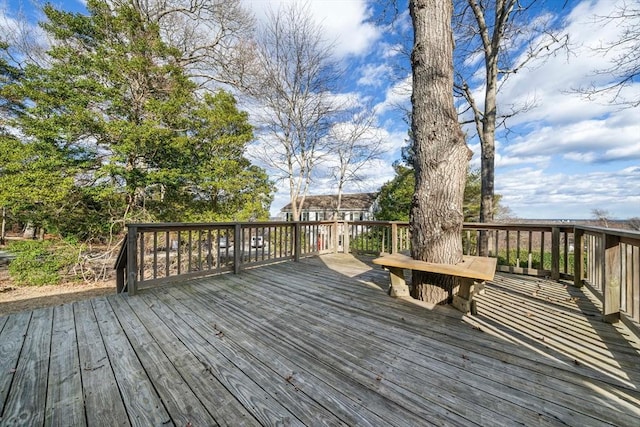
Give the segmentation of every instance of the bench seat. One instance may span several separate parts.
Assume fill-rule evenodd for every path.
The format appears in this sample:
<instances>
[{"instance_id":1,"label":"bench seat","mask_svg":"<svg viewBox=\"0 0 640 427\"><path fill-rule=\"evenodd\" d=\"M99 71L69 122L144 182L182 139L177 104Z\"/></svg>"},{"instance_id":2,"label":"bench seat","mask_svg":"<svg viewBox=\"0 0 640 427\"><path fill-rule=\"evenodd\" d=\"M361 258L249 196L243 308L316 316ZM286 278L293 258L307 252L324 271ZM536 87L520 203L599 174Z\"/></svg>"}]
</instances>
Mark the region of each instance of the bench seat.
<instances>
[{"instance_id":1,"label":"bench seat","mask_svg":"<svg viewBox=\"0 0 640 427\"><path fill-rule=\"evenodd\" d=\"M373 260L374 264L380 265L389 270L391 285L389 289L389 294L394 297L409 297L410 293L404 278L404 269L416 270L464 278L457 294L453 297L453 305L461 311L466 313L475 311L473 303L473 295L483 287L484 281L493 279L496 271L497 259L487 257L463 256L463 261L457 264L447 264L433 263L416 260L406 255L400 254L388 254Z\"/></svg>"}]
</instances>

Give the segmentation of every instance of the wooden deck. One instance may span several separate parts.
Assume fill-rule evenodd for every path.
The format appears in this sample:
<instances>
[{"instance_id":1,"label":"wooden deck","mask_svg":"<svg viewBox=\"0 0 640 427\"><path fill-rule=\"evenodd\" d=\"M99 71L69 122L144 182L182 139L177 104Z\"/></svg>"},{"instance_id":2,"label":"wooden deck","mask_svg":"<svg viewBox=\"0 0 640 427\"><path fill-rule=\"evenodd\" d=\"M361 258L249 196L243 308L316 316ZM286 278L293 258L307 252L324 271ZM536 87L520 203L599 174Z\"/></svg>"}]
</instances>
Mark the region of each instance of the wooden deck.
<instances>
[{"instance_id":1,"label":"wooden deck","mask_svg":"<svg viewBox=\"0 0 640 427\"><path fill-rule=\"evenodd\" d=\"M0 425L156 425L200 426L219 425L448 425L511 425L640 426L640 344L625 328L601 323L595 300L579 290L550 281L500 274L487 288L486 295L478 297L478 316L468 317L448 307L427 308L385 295L389 274L346 255L332 255L254 268L238 275L228 274L145 291L134 297L117 295L0 317Z\"/></svg>"}]
</instances>

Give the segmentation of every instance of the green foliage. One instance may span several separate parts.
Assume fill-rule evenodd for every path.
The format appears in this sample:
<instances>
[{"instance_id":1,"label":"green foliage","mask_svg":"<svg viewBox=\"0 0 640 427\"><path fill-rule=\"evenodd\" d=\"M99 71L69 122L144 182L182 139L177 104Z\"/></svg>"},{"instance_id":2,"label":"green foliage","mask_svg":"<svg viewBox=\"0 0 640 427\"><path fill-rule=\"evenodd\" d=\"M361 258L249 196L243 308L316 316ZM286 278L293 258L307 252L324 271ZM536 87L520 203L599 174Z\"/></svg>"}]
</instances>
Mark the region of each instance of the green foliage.
<instances>
[{"instance_id":1,"label":"green foliage","mask_svg":"<svg viewBox=\"0 0 640 427\"><path fill-rule=\"evenodd\" d=\"M383 252L391 252L391 235L389 227L383 226L371 226L366 230L362 230L356 235L351 237L349 244L349 249L351 253L373 254L377 255Z\"/></svg>"},{"instance_id":2,"label":"green foliage","mask_svg":"<svg viewBox=\"0 0 640 427\"><path fill-rule=\"evenodd\" d=\"M394 167L396 174L393 180L386 183L381 187L378 198L378 208L375 215L377 220L404 221L409 221L409 215L415 184L415 180L413 169L402 164L396 163ZM476 170L469 170L465 187L463 206L464 222L477 222L479 218L481 194L480 190L481 186L481 180L480 171ZM498 206L500 195L495 198L494 206Z\"/></svg>"},{"instance_id":3,"label":"green foliage","mask_svg":"<svg viewBox=\"0 0 640 427\"><path fill-rule=\"evenodd\" d=\"M73 266L77 258L77 248L73 243L60 241L48 240L39 241L33 240L11 242L8 249L16 257L9 265L9 273L14 281L20 285L40 286L45 285L53 285L61 283L63 279L68 279L67 271Z\"/></svg>"},{"instance_id":4,"label":"green foliage","mask_svg":"<svg viewBox=\"0 0 640 427\"><path fill-rule=\"evenodd\" d=\"M415 184L415 178L412 168L396 163L395 162L394 167L396 175L393 180L386 183L381 187L378 197L378 207L375 216L377 220L398 221L409 221L409 215Z\"/></svg>"},{"instance_id":5,"label":"green foliage","mask_svg":"<svg viewBox=\"0 0 640 427\"><path fill-rule=\"evenodd\" d=\"M0 91L5 86L18 80L21 76L21 71L16 67L12 63L9 52L9 46L7 43L0 39ZM22 105L14 99L6 96L0 96L0 113L2 116L15 114L16 111L19 111ZM3 124L0 120L0 131L3 131Z\"/></svg>"},{"instance_id":6,"label":"green foliage","mask_svg":"<svg viewBox=\"0 0 640 427\"><path fill-rule=\"evenodd\" d=\"M509 249L509 255L507 262L507 252L504 248L498 251L498 264L506 266L516 266L522 268L528 268L528 252L521 250L519 260L518 257L517 249ZM531 268L543 270L551 270L552 266L552 256L551 252L544 252L542 258L539 251L531 253ZM572 273L574 268L574 253L567 253L567 264L568 272ZM565 262L565 255L561 250L559 264L562 270Z\"/></svg>"},{"instance_id":7,"label":"green foliage","mask_svg":"<svg viewBox=\"0 0 640 427\"><path fill-rule=\"evenodd\" d=\"M181 67L182 58L162 41L157 26L148 21L129 3L90 0L87 5L88 15L63 12L48 4L44 9L47 21L41 24L54 42L48 53L52 61L46 69L31 65L12 83L2 87L2 98L18 100L26 106L12 124L26 136L20 140L6 135L0 139L1 153L8 153L6 162L0 168L0 203L8 207L16 218L61 234L86 239L97 238L121 230L126 221L201 221L266 219L274 190L265 172L250 163L243 155L254 136L246 113L239 110L232 95L223 91L203 97Z\"/></svg>"},{"instance_id":8,"label":"green foliage","mask_svg":"<svg viewBox=\"0 0 640 427\"><path fill-rule=\"evenodd\" d=\"M464 222L479 222L481 196L481 177L480 170L473 170L469 169L464 191L463 208Z\"/></svg>"}]
</instances>

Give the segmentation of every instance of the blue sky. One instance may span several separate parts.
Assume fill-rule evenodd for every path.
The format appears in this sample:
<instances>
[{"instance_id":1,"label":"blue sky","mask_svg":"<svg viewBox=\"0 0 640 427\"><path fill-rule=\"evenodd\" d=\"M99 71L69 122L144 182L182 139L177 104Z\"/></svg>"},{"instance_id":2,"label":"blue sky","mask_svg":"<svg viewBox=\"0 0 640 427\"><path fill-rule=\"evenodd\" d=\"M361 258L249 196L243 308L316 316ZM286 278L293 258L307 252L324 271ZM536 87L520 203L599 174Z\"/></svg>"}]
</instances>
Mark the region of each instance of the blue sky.
<instances>
[{"instance_id":1,"label":"blue sky","mask_svg":"<svg viewBox=\"0 0 640 427\"><path fill-rule=\"evenodd\" d=\"M572 48L570 53L552 57L514 75L504 84L498 98L499 106L534 100L535 108L514 117L508 122L510 132L500 131L497 136L496 192L502 195L502 202L519 218L591 218L593 209L606 209L612 217L621 219L640 216L640 108L624 109L608 104L606 99L587 100L570 89L604 82L593 74L595 70L607 68L616 52L612 50L608 57L591 49L616 38L620 30L618 25L606 25L593 18L611 13L619 1L609 0L573 1L557 0L544 3L546 9L538 12L552 18L559 28L569 34ZM382 159L369 167L364 181L348 188L348 192L375 191L385 182L393 178L392 162L400 158L400 150L405 144L407 126L395 105L408 103L410 83L408 69L397 69L402 59L393 47L398 41L398 33L410 24L406 10L400 10L402 20L392 28L375 19L376 3L365 0L313 0L308 4L312 14L324 28L328 39L336 41L336 56L349 71L340 96L349 95L376 105L378 133L384 140L385 153ZM254 13L258 22L264 21L267 8L276 8L285 1L267 0L241 0ZM328 178L318 177L313 187L312 194L331 194L334 186ZM5 21L13 17L19 3L15 0L5 3L0 0L0 11ZM275 215L288 201L288 192L283 188L277 192L271 211ZM77 0L53 2L66 10L81 10L83 2ZM475 152L471 165L478 166L479 147L476 138L471 138L468 145ZM640 97L640 83L626 89L626 95ZM26 2L21 8L28 14L31 8ZM468 128L469 135L473 135L473 129Z\"/></svg>"}]
</instances>

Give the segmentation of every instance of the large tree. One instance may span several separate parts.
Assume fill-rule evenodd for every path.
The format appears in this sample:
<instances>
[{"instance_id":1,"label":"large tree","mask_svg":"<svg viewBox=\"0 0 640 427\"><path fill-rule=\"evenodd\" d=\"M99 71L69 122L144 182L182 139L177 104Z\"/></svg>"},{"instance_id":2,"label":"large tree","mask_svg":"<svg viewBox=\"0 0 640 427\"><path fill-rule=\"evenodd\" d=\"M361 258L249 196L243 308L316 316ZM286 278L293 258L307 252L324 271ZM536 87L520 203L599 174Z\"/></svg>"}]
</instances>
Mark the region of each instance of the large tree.
<instances>
[{"instance_id":1,"label":"large tree","mask_svg":"<svg viewBox=\"0 0 640 427\"><path fill-rule=\"evenodd\" d=\"M454 19L456 39L455 67L456 75L455 91L458 96L465 101L472 117L470 122L474 124L481 148L480 158L482 183L481 190L480 222L493 222L496 211L494 204L495 172L496 130L508 118L533 106L532 104L520 105L502 105L499 112L498 95L499 89L509 76L516 73L524 67L533 65L535 59L543 56L553 54L566 45L568 37L553 28L553 21L549 15L541 15L534 5L543 3L537 0L522 1L516 0L456 0L456 13ZM480 255L488 255L488 233L482 232L480 238ZM478 76L483 76L480 86L481 90L474 91Z\"/></svg>"},{"instance_id":2,"label":"large tree","mask_svg":"<svg viewBox=\"0 0 640 427\"><path fill-rule=\"evenodd\" d=\"M256 101L255 117L263 131L261 145L256 154L288 187L294 220L299 220L301 210L318 164L329 152L331 141L328 137L334 117L342 107L336 104L335 94L340 75L333 57L332 46L325 38L323 28L314 22L307 8L292 3L271 14L259 37L255 50L254 60L250 67L254 72L247 74L243 86L248 94Z\"/></svg>"},{"instance_id":3,"label":"large tree","mask_svg":"<svg viewBox=\"0 0 640 427\"><path fill-rule=\"evenodd\" d=\"M24 163L26 172L33 168L32 180L17 169L12 178L22 185L23 200L48 209L29 209L47 216L33 219L60 228L77 223L77 229L90 230L85 221L95 217L94 224L120 225L132 220L239 219L266 217L272 189L263 171L255 168L242 156L253 135L246 114L239 111L232 96L224 91L199 98L196 88L181 65L182 53L163 42L158 25L145 18L131 2L116 3L93 0L87 3L88 15L67 13L46 5L44 10L48 20L42 25L53 41L47 67L27 66L24 78L5 89L8 96L23 97L27 106L15 124L25 136L15 164Z\"/></svg>"},{"instance_id":4,"label":"large tree","mask_svg":"<svg viewBox=\"0 0 640 427\"><path fill-rule=\"evenodd\" d=\"M216 89L220 83L225 84L236 85L240 83L248 56L252 55L250 42L254 29L254 20L252 15L243 5L241 0L110 0L113 5L132 7L146 23L156 26L164 43L179 52L177 59L179 65L192 80L202 86Z\"/></svg>"},{"instance_id":5,"label":"large tree","mask_svg":"<svg viewBox=\"0 0 640 427\"><path fill-rule=\"evenodd\" d=\"M462 261L462 247L461 236L463 217L462 206L467 168L471 154L460 126L453 100L453 37L451 23L453 8L451 1L429 0L411 0L409 5L414 29L414 42L411 60L413 73L412 113L413 163L415 171L416 187L412 203L410 224L412 245L412 258L420 260L439 263L454 264ZM452 297L457 281L453 277L424 272L414 271L412 293L414 298L434 303L447 303Z\"/></svg>"}]
</instances>

